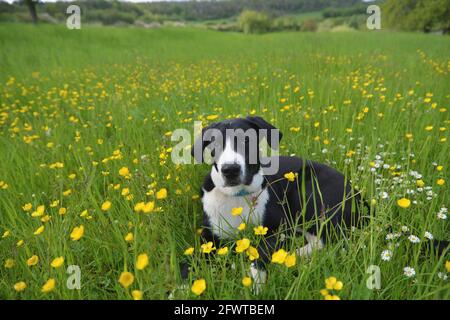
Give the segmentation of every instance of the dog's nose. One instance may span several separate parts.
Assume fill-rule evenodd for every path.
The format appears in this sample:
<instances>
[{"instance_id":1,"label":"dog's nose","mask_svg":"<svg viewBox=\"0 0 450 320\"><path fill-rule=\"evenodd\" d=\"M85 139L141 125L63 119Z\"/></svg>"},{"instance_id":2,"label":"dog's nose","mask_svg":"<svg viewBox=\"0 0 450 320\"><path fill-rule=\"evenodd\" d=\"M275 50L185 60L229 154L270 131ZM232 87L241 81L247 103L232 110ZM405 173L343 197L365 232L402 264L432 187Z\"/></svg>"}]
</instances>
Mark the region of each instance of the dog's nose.
<instances>
[{"instance_id":1,"label":"dog's nose","mask_svg":"<svg viewBox=\"0 0 450 320\"><path fill-rule=\"evenodd\" d=\"M221 170L222 174L227 178L235 178L240 175L241 168L239 164L223 164Z\"/></svg>"}]
</instances>

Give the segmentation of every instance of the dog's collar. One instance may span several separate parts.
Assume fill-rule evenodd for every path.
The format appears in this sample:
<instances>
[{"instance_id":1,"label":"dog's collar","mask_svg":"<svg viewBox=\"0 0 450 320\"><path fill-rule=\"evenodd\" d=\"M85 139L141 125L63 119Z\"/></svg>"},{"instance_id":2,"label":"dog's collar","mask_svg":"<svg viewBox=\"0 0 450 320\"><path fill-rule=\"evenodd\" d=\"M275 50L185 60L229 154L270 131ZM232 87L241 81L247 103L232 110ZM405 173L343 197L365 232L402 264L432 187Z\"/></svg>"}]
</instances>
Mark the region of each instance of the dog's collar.
<instances>
[{"instance_id":1,"label":"dog's collar","mask_svg":"<svg viewBox=\"0 0 450 320\"><path fill-rule=\"evenodd\" d=\"M251 194L254 192L250 192L244 189L241 189L240 191L233 195L233 196L238 197L246 196Z\"/></svg>"}]
</instances>

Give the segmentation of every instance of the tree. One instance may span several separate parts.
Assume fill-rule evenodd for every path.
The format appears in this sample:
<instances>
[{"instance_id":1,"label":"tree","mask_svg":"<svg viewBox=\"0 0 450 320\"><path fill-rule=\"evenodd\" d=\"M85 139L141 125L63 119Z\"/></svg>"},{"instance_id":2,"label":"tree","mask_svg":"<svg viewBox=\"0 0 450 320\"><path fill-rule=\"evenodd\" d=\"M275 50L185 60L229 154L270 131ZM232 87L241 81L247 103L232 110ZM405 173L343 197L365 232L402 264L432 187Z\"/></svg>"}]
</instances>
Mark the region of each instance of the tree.
<instances>
[{"instance_id":1,"label":"tree","mask_svg":"<svg viewBox=\"0 0 450 320\"><path fill-rule=\"evenodd\" d=\"M412 31L420 31L424 32L439 31L446 33L450 33L450 1L446 0L387 0L382 9L383 22L387 27L399 30Z\"/></svg>"},{"instance_id":2,"label":"tree","mask_svg":"<svg viewBox=\"0 0 450 320\"><path fill-rule=\"evenodd\" d=\"M38 21L37 13L36 9L36 5L38 2L38 0L24 0L24 1L28 8L31 16L32 21L35 25Z\"/></svg>"},{"instance_id":3,"label":"tree","mask_svg":"<svg viewBox=\"0 0 450 320\"><path fill-rule=\"evenodd\" d=\"M268 15L264 13L255 11L248 10L244 10L240 15L238 19L239 24L244 33L263 33L269 31L271 27L272 22Z\"/></svg>"}]
</instances>

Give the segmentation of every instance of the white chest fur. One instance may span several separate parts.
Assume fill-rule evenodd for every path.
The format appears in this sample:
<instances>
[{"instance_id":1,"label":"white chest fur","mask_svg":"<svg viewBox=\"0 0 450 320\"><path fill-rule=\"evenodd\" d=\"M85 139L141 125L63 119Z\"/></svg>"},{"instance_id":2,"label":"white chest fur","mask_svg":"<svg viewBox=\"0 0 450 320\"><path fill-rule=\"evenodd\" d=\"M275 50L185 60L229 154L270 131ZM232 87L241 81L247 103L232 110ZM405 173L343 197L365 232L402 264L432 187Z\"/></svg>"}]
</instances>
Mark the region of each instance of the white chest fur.
<instances>
[{"instance_id":1,"label":"white chest fur","mask_svg":"<svg viewBox=\"0 0 450 320\"><path fill-rule=\"evenodd\" d=\"M213 233L223 239L233 238L238 231L237 228L243 222L247 224L259 225L262 223L266 205L269 198L269 194L266 188L261 192L256 194L256 197L251 195L238 197L226 195L215 188L209 192L205 192L202 199L204 212L207 214ZM233 208L239 208L239 206L243 208L241 216L233 216L231 212Z\"/></svg>"}]
</instances>

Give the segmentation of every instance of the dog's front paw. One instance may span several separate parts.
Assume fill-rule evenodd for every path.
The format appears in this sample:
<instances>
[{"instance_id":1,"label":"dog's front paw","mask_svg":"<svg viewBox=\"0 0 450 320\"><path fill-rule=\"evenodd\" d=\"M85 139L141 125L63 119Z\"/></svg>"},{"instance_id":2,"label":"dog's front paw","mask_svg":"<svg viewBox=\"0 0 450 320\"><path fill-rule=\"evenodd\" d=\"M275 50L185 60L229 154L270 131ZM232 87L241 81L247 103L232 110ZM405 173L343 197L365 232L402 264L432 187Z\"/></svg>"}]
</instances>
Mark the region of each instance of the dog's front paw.
<instances>
[{"instance_id":1,"label":"dog's front paw","mask_svg":"<svg viewBox=\"0 0 450 320\"><path fill-rule=\"evenodd\" d=\"M267 271L263 269L257 267L256 263L252 263L250 267L250 273L251 277L253 280L252 288L252 292L257 295L259 295L263 289L267 279Z\"/></svg>"}]
</instances>

